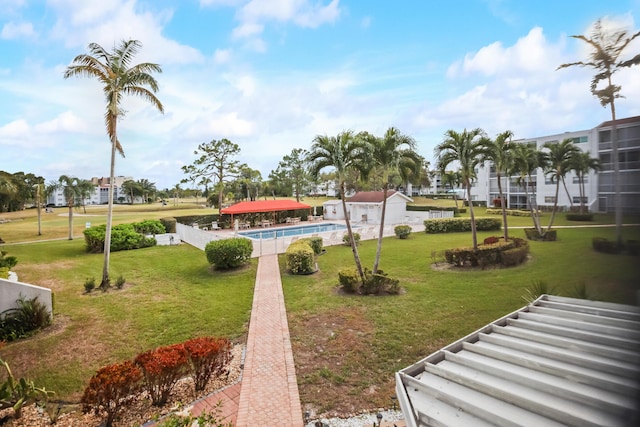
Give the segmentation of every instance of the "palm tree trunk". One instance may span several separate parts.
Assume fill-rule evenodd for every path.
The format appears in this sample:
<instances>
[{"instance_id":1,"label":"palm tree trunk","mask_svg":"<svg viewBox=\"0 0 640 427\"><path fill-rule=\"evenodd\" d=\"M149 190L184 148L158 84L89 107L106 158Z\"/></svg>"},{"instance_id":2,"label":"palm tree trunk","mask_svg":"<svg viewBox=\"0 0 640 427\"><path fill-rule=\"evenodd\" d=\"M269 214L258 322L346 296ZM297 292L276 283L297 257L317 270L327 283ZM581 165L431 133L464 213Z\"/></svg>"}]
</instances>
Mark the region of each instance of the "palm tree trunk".
<instances>
[{"instance_id":1,"label":"palm tree trunk","mask_svg":"<svg viewBox=\"0 0 640 427\"><path fill-rule=\"evenodd\" d=\"M37 209L38 229L38 236L42 235L41 230L41 190L40 185L38 182L36 189Z\"/></svg>"},{"instance_id":2,"label":"palm tree trunk","mask_svg":"<svg viewBox=\"0 0 640 427\"><path fill-rule=\"evenodd\" d=\"M580 212L581 216L584 212L584 201L585 191L584 178L584 174L579 174L579 179L580 199Z\"/></svg>"},{"instance_id":3,"label":"palm tree trunk","mask_svg":"<svg viewBox=\"0 0 640 427\"><path fill-rule=\"evenodd\" d=\"M361 279L361 282L364 287L365 284L365 278L361 263L358 252L357 247L353 234L349 218L347 212L345 197L344 188L344 184L342 181L340 188L340 192L344 215L348 234L350 239L351 247L355 262L358 273Z\"/></svg>"},{"instance_id":4,"label":"palm tree trunk","mask_svg":"<svg viewBox=\"0 0 640 427\"><path fill-rule=\"evenodd\" d=\"M478 249L475 219L472 200L471 199L471 185L469 181L466 182L467 191L468 203L470 211L471 226L472 234L473 248L475 252Z\"/></svg>"},{"instance_id":5,"label":"palm tree trunk","mask_svg":"<svg viewBox=\"0 0 640 427\"><path fill-rule=\"evenodd\" d=\"M503 235L505 241L508 241L508 230L506 210L506 205L501 183L501 175L498 171L497 175L498 185L501 203L501 207L503 220L503 225L504 231Z\"/></svg>"},{"instance_id":6,"label":"palm tree trunk","mask_svg":"<svg viewBox=\"0 0 640 427\"><path fill-rule=\"evenodd\" d=\"M116 124L114 124L114 131L111 143L110 179L109 183L107 220L105 233L104 252L104 258L102 278L100 288L104 289L108 288L110 282L109 275L110 251L113 204L114 189L115 169L115 161L117 137L116 134Z\"/></svg>"},{"instance_id":7,"label":"palm tree trunk","mask_svg":"<svg viewBox=\"0 0 640 427\"><path fill-rule=\"evenodd\" d=\"M550 230L554 221L556 213L557 207L559 190L560 184L559 180L557 180L556 183L555 199L554 204L549 224L545 232L545 234Z\"/></svg>"},{"instance_id":8,"label":"palm tree trunk","mask_svg":"<svg viewBox=\"0 0 640 427\"><path fill-rule=\"evenodd\" d=\"M530 211L532 220L535 228L538 232L540 234L541 234L541 230L539 224L538 220L537 222L536 212L534 209L534 207L530 197L529 196L528 187L532 180L530 175L527 177L529 178L527 182L525 182L525 194ZM533 197L535 197L535 193L534 192Z\"/></svg>"},{"instance_id":9,"label":"palm tree trunk","mask_svg":"<svg viewBox=\"0 0 640 427\"><path fill-rule=\"evenodd\" d=\"M616 231L616 240L618 248L622 248L623 243L622 238L622 206L621 189L619 163L618 152L617 129L614 99L612 97L611 102L612 126L611 137L614 174L613 178L615 195L614 201L615 209ZM611 87L611 81L609 77L609 84Z\"/></svg>"},{"instance_id":10,"label":"palm tree trunk","mask_svg":"<svg viewBox=\"0 0 640 427\"><path fill-rule=\"evenodd\" d=\"M387 185L385 185L383 191L383 202L381 216L381 220L377 244L376 255L373 267L372 273L377 275L378 270L379 262L381 254L384 225L386 211L387 195Z\"/></svg>"},{"instance_id":11,"label":"palm tree trunk","mask_svg":"<svg viewBox=\"0 0 640 427\"><path fill-rule=\"evenodd\" d=\"M572 199L568 191L568 189L566 185L566 182L564 177L560 178L562 179L563 186L569 200L570 206L570 211L573 210L573 204Z\"/></svg>"},{"instance_id":12,"label":"palm tree trunk","mask_svg":"<svg viewBox=\"0 0 640 427\"><path fill-rule=\"evenodd\" d=\"M68 240L73 240L73 203L68 203L69 211L68 215L69 235Z\"/></svg>"}]
</instances>

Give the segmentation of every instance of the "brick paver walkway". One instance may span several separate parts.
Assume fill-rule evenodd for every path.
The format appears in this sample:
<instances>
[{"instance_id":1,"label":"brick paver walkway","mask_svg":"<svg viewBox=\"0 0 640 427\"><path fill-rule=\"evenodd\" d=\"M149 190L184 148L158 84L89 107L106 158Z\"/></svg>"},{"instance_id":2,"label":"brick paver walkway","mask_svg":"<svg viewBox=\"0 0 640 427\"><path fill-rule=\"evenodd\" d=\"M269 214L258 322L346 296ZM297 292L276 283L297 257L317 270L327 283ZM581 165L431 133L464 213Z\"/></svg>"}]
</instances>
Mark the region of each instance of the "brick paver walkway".
<instances>
[{"instance_id":1,"label":"brick paver walkway","mask_svg":"<svg viewBox=\"0 0 640 427\"><path fill-rule=\"evenodd\" d=\"M246 357L238 410L237 427L298 427L303 426L302 411L298 391L283 294L277 255L265 255L259 259L247 344Z\"/></svg>"}]
</instances>

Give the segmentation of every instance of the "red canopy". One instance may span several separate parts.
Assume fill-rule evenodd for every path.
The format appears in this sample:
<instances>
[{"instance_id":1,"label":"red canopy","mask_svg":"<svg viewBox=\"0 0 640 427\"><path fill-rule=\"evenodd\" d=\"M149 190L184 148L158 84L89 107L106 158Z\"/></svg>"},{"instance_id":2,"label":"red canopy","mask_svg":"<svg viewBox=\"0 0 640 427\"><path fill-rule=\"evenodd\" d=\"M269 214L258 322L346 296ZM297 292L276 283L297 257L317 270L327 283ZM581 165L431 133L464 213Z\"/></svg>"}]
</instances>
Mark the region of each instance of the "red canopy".
<instances>
[{"instance_id":1,"label":"red canopy","mask_svg":"<svg viewBox=\"0 0 640 427\"><path fill-rule=\"evenodd\" d=\"M221 210L221 214L229 214L234 215L246 213L269 212L305 209L310 209L311 206L291 200L259 200L257 201L252 201L240 202L229 207Z\"/></svg>"}]
</instances>

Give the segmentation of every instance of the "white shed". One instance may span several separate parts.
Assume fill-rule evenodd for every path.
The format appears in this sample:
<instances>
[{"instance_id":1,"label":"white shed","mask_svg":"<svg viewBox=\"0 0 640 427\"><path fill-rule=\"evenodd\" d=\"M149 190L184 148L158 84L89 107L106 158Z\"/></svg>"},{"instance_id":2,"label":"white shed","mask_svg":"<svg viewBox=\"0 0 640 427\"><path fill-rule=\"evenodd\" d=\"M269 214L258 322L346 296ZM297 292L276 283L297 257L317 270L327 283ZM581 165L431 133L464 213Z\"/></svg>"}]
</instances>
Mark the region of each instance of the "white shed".
<instances>
[{"instance_id":1,"label":"white shed","mask_svg":"<svg viewBox=\"0 0 640 427\"><path fill-rule=\"evenodd\" d=\"M357 223L380 224L384 193L381 191L370 191L366 192L358 192L353 196L346 199L347 213L351 221ZM414 200L396 191L389 191L387 194L387 203L385 217L385 224L398 224L404 221L406 214L406 204ZM345 217L340 200L334 200L323 203L325 219L343 220Z\"/></svg>"}]
</instances>

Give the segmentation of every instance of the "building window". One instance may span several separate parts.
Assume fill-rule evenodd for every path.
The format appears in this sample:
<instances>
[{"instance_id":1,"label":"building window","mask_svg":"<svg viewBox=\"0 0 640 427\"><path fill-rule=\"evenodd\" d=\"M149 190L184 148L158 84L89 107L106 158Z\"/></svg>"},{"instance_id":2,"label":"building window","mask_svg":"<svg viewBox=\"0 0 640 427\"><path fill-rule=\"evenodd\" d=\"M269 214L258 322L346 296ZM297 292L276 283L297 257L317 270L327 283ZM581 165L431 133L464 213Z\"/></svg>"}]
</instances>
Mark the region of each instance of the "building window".
<instances>
[{"instance_id":1,"label":"building window","mask_svg":"<svg viewBox=\"0 0 640 427\"><path fill-rule=\"evenodd\" d=\"M545 183L546 185L550 185L555 184L555 180L553 180L551 176L545 176Z\"/></svg>"},{"instance_id":2,"label":"building window","mask_svg":"<svg viewBox=\"0 0 640 427\"><path fill-rule=\"evenodd\" d=\"M577 144L582 143L587 143L588 141L588 137L586 136L582 136L578 137L572 138L573 143Z\"/></svg>"},{"instance_id":3,"label":"building window","mask_svg":"<svg viewBox=\"0 0 640 427\"><path fill-rule=\"evenodd\" d=\"M555 203L555 197L553 196L545 196L545 200L544 198L545 203Z\"/></svg>"},{"instance_id":4,"label":"building window","mask_svg":"<svg viewBox=\"0 0 640 427\"><path fill-rule=\"evenodd\" d=\"M579 196L574 196L573 199L573 203L577 203L575 204L581 203L580 198ZM587 204L588 202L588 197L583 197L582 199L582 203Z\"/></svg>"},{"instance_id":5,"label":"building window","mask_svg":"<svg viewBox=\"0 0 640 427\"><path fill-rule=\"evenodd\" d=\"M579 184L580 182L580 180L578 176L573 176L573 178L572 182L575 184ZM588 183L588 175L584 175L583 177L583 181L585 184Z\"/></svg>"}]
</instances>

